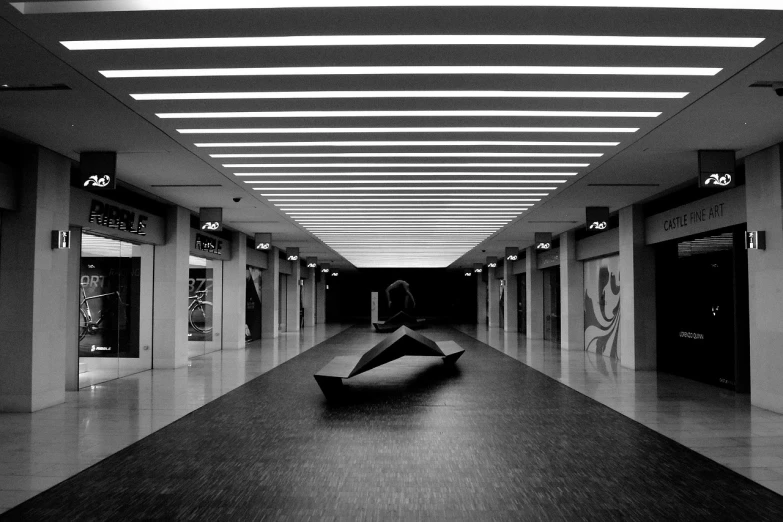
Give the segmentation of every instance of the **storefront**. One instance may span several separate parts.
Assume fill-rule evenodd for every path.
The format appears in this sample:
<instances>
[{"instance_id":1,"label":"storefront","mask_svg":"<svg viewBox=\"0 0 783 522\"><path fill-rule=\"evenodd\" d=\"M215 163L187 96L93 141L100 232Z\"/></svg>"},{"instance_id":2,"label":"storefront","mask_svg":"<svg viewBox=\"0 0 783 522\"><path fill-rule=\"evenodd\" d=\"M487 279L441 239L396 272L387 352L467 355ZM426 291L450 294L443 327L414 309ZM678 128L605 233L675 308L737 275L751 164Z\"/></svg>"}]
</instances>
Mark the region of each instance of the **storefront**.
<instances>
[{"instance_id":1,"label":"storefront","mask_svg":"<svg viewBox=\"0 0 783 522\"><path fill-rule=\"evenodd\" d=\"M228 240L191 228L188 289L188 358L198 357L222 349L223 312L223 261L230 260L231 246Z\"/></svg>"},{"instance_id":2,"label":"storefront","mask_svg":"<svg viewBox=\"0 0 783 522\"><path fill-rule=\"evenodd\" d=\"M653 216L647 220L648 244L656 244L656 258L658 341L658 369L736 391L746 392L750 389L747 256L744 246L745 218L745 202L744 187L739 187Z\"/></svg>"},{"instance_id":3,"label":"storefront","mask_svg":"<svg viewBox=\"0 0 783 522\"><path fill-rule=\"evenodd\" d=\"M69 272L76 281L71 287L78 306L75 347L69 346L69 355L66 360L66 382L68 389L78 389L152 368L152 315L154 248L164 242L164 222L162 218L76 189L71 189L71 242Z\"/></svg>"},{"instance_id":4,"label":"storefront","mask_svg":"<svg viewBox=\"0 0 783 522\"><path fill-rule=\"evenodd\" d=\"M246 294L245 317L245 341L252 341L262 338L262 319L263 315L262 310L262 281L264 276L263 272L268 268L267 252L262 253L254 248L252 243L248 244L246 274Z\"/></svg>"},{"instance_id":5,"label":"storefront","mask_svg":"<svg viewBox=\"0 0 783 522\"><path fill-rule=\"evenodd\" d=\"M561 301L560 296L560 271L559 248L554 248L537 253L537 267L541 269L543 284L543 308L544 329L543 333L544 339L559 344L560 340Z\"/></svg>"}]
</instances>

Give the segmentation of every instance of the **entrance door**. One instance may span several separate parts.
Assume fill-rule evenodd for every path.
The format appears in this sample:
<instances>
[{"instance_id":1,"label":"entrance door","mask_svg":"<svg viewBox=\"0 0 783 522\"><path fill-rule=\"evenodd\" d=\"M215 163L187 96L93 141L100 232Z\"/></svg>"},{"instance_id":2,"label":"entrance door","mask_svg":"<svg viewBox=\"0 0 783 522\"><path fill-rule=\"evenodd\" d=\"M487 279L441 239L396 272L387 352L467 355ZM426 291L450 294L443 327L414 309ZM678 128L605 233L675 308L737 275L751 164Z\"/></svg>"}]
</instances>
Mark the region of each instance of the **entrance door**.
<instances>
[{"instance_id":1,"label":"entrance door","mask_svg":"<svg viewBox=\"0 0 783 522\"><path fill-rule=\"evenodd\" d=\"M81 388L151 368L152 270L154 246L148 245L136 245L110 238L84 233L81 240L79 315L79 387Z\"/></svg>"},{"instance_id":2,"label":"entrance door","mask_svg":"<svg viewBox=\"0 0 783 522\"><path fill-rule=\"evenodd\" d=\"M517 290L518 294L517 301L518 301L517 308L518 320L517 318L518 331L524 335L527 333L526 326L526 274L517 274Z\"/></svg>"},{"instance_id":3,"label":"entrance door","mask_svg":"<svg viewBox=\"0 0 783 522\"><path fill-rule=\"evenodd\" d=\"M543 274L544 294L544 339L559 343L561 338L560 333L560 317L561 313L560 306L560 271L559 267L554 267L541 270Z\"/></svg>"},{"instance_id":4,"label":"entrance door","mask_svg":"<svg viewBox=\"0 0 783 522\"><path fill-rule=\"evenodd\" d=\"M745 390L750 381L743 364L748 347L742 336L743 328L742 313L736 313L737 292L747 292L746 269L738 270L738 256L746 256L744 249L737 248L735 235L742 237L739 233L725 232L678 242L674 252L673 245L663 248L668 251L670 260L658 277L667 279L666 284L659 280L661 329L659 347L659 369L704 382L740 391ZM743 314L747 318L747 308Z\"/></svg>"},{"instance_id":5,"label":"entrance door","mask_svg":"<svg viewBox=\"0 0 783 522\"><path fill-rule=\"evenodd\" d=\"M188 354L190 358L199 356L222 349L222 262L189 255L188 319Z\"/></svg>"}]
</instances>

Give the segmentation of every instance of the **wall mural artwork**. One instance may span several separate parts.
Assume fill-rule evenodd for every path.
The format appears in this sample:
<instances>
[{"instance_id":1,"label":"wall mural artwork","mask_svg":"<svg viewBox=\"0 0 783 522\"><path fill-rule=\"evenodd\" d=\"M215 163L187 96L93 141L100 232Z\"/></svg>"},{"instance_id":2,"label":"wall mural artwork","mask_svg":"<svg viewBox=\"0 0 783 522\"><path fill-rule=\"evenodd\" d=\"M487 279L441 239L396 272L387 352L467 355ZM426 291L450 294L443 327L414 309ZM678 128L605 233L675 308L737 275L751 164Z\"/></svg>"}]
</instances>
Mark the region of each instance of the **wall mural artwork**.
<instances>
[{"instance_id":1,"label":"wall mural artwork","mask_svg":"<svg viewBox=\"0 0 783 522\"><path fill-rule=\"evenodd\" d=\"M584 262L584 302L585 350L619 359L620 290L619 255Z\"/></svg>"}]
</instances>

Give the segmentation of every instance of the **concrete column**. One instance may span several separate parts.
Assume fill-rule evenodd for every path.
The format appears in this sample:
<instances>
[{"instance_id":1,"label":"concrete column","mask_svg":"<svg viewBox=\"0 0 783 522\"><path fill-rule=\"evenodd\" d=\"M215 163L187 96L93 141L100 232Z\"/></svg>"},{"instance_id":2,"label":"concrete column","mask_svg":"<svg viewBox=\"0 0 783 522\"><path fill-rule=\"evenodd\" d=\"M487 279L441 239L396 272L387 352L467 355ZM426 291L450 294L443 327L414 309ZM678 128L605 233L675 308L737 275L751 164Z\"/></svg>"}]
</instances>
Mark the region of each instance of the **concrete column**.
<instances>
[{"instance_id":1,"label":"concrete column","mask_svg":"<svg viewBox=\"0 0 783 522\"><path fill-rule=\"evenodd\" d=\"M478 325L483 326L486 324L487 310L487 282L483 277L487 275L486 271L482 274L477 274L476 281L477 315L476 319Z\"/></svg>"},{"instance_id":2,"label":"concrete column","mask_svg":"<svg viewBox=\"0 0 783 522\"><path fill-rule=\"evenodd\" d=\"M267 270L262 277L261 300L262 306L262 338L275 338L279 336L279 297L280 265L279 249L273 246L268 252L268 266Z\"/></svg>"},{"instance_id":3,"label":"concrete column","mask_svg":"<svg viewBox=\"0 0 783 522\"><path fill-rule=\"evenodd\" d=\"M783 414L783 319L783 238L783 174L781 170L781 152L779 144L745 158L746 175L747 230L766 231L766 250L748 250L749 316L751 403Z\"/></svg>"},{"instance_id":4,"label":"concrete column","mask_svg":"<svg viewBox=\"0 0 783 522\"><path fill-rule=\"evenodd\" d=\"M0 253L0 362L0 411L21 412L36 411L65 401L65 372L67 323L78 319L67 314L69 302L78 297L68 293L68 250L52 250L52 230L68 230L70 203L70 160L43 148L31 148L16 180L18 205L16 210L3 212Z\"/></svg>"},{"instance_id":5,"label":"concrete column","mask_svg":"<svg viewBox=\"0 0 783 522\"><path fill-rule=\"evenodd\" d=\"M292 271L287 280L287 303L284 305L287 306L286 321L286 331L291 332L300 331L300 309L301 305L300 296L300 288L301 266L299 261L292 261Z\"/></svg>"},{"instance_id":6,"label":"concrete column","mask_svg":"<svg viewBox=\"0 0 783 522\"><path fill-rule=\"evenodd\" d=\"M316 283L316 320L317 324L322 324L326 322L325 318L326 310L326 276L329 274L319 273L320 279Z\"/></svg>"},{"instance_id":7,"label":"concrete column","mask_svg":"<svg viewBox=\"0 0 783 522\"><path fill-rule=\"evenodd\" d=\"M306 268L307 273L307 277L304 281L303 296L304 318L304 327L315 326L316 289L316 268Z\"/></svg>"},{"instance_id":8,"label":"concrete column","mask_svg":"<svg viewBox=\"0 0 783 522\"><path fill-rule=\"evenodd\" d=\"M619 251L619 264L621 296L620 303L620 330L619 334L620 362L622 366L637 370L655 370L657 366L657 335L655 289L655 258L653 248L645 245L645 223L641 206L633 205L620 210Z\"/></svg>"},{"instance_id":9,"label":"concrete column","mask_svg":"<svg viewBox=\"0 0 783 522\"><path fill-rule=\"evenodd\" d=\"M488 268L488 278L487 282L488 300L488 308L487 312L489 320L489 327L497 327L501 326L499 323L500 313L499 309L500 289L500 281L496 276L497 268Z\"/></svg>"},{"instance_id":10,"label":"concrete column","mask_svg":"<svg viewBox=\"0 0 783 522\"><path fill-rule=\"evenodd\" d=\"M166 217L166 244L156 247L154 260L153 368L176 368L186 366L188 359L188 290L190 239L190 211L181 207L170 207Z\"/></svg>"},{"instance_id":11,"label":"concrete column","mask_svg":"<svg viewBox=\"0 0 783 522\"><path fill-rule=\"evenodd\" d=\"M504 306L504 331L515 332L518 330L517 305L517 281L516 276L513 272L514 262L506 260L503 264L505 285Z\"/></svg>"},{"instance_id":12,"label":"concrete column","mask_svg":"<svg viewBox=\"0 0 783 522\"><path fill-rule=\"evenodd\" d=\"M537 268L537 252L533 246L526 248L525 266L526 282L526 307L527 337L533 339L542 339L544 335L544 301L543 272Z\"/></svg>"},{"instance_id":13,"label":"concrete column","mask_svg":"<svg viewBox=\"0 0 783 522\"><path fill-rule=\"evenodd\" d=\"M233 232L231 240L231 260L223 262L223 349L241 349L245 347L246 304L247 274L247 236L239 232Z\"/></svg>"},{"instance_id":14,"label":"concrete column","mask_svg":"<svg viewBox=\"0 0 783 522\"><path fill-rule=\"evenodd\" d=\"M584 275L582 263L576 260L576 240L574 230L560 235L560 280L561 314L560 324L561 338L561 350L584 350Z\"/></svg>"},{"instance_id":15,"label":"concrete column","mask_svg":"<svg viewBox=\"0 0 783 522\"><path fill-rule=\"evenodd\" d=\"M45 149L32 147L17 178L18 200L17 210L4 212L1 225L0 268L0 362L0 411L15 412L31 412L64 402L67 322L77 319L67 315L68 303L75 297L68 294L68 250L52 250L51 243L52 230L69 230L70 160Z\"/></svg>"}]
</instances>

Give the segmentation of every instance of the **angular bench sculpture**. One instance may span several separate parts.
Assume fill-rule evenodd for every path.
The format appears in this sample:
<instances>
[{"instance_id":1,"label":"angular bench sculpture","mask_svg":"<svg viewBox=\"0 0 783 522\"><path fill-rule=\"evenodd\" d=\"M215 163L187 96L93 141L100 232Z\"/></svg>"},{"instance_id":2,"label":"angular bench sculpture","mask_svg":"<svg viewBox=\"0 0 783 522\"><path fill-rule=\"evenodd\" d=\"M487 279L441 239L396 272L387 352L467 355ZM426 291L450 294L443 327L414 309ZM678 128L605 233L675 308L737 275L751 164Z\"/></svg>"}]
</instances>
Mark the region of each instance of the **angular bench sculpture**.
<instances>
[{"instance_id":1,"label":"angular bench sculpture","mask_svg":"<svg viewBox=\"0 0 783 522\"><path fill-rule=\"evenodd\" d=\"M404 326L410 329L419 329L426 325L426 319L422 318L418 319L410 315L403 311L400 311L387 320L373 323L373 325L377 331L383 333L392 332L401 326Z\"/></svg>"},{"instance_id":2,"label":"angular bench sculpture","mask_svg":"<svg viewBox=\"0 0 783 522\"><path fill-rule=\"evenodd\" d=\"M342 388L342 379L346 379L367 371L407 355L416 356L431 356L442 357L444 363L452 364L466 351L453 341L436 342L404 326L400 326L397 330L370 350L362 355L352 356L337 356L313 376L326 396Z\"/></svg>"}]
</instances>

